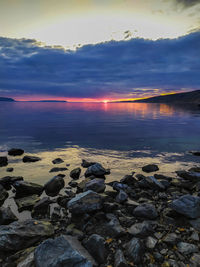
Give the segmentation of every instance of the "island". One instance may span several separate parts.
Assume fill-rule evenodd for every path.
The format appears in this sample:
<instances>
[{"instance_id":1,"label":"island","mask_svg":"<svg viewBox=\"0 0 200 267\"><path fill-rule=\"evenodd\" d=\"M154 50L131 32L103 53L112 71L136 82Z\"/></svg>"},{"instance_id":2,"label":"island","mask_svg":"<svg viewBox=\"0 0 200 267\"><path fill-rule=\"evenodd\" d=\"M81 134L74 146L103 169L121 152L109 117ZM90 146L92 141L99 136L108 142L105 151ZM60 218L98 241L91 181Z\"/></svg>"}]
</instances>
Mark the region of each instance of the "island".
<instances>
[{"instance_id":1,"label":"island","mask_svg":"<svg viewBox=\"0 0 200 267\"><path fill-rule=\"evenodd\" d=\"M0 101L9 102L15 102L15 100L11 98L4 97L0 97Z\"/></svg>"}]
</instances>

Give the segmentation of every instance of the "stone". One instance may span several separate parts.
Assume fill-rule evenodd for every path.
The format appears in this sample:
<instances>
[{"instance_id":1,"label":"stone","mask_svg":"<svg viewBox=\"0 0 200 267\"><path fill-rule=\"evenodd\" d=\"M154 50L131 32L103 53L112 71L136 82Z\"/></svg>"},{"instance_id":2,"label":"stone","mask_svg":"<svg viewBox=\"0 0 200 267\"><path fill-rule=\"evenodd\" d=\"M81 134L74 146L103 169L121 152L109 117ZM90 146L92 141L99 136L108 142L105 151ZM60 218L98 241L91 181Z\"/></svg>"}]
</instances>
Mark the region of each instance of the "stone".
<instances>
[{"instance_id":1,"label":"stone","mask_svg":"<svg viewBox=\"0 0 200 267\"><path fill-rule=\"evenodd\" d=\"M120 183L126 184L130 186L133 186L135 184L136 180L133 176L134 175L125 175L120 181Z\"/></svg>"},{"instance_id":2,"label":"stone","mask_svg":"<svg viewBox=\"0 0 200 267\"><path fill-rule=\"evenodd\" d=\"M98 178L100 178L105 177L103 176L107 174L107 171L101 164L97 163L95 164L94 164L89 167L88 168L85 173L85 177L88 177L93 175Z\"/></svg>"},{"instance_id":3,"label":"stone","mask_svg":"<svg viewBox=\"0 0 200 267\"><path fill-rule=\"evenodd\" d=\"M14 168L10 167L5 170L8 172L13 172Z\"/></svg>"},{"instance_id":4,"label":"stone","mask_svg":"<svg viewBox=\"0 0 200 267\"><path fill-rule=\"evenodd\" d=\"M3 252L7 252L18 251L29 247L35 244L43 239L53 235L54 231L53 227L50 222L49 222L30 219L28 220L22 221L18 222L18 221L5 226L0 226L0 250Z\"/></svg>"},{"instance_id":5,"label":"stone","mask_svg":"<svg viewBox=\"0 0 200 267\"><path fill-rule=\"evenodd\" d=\"M184 179L188 180L192 182L199 182L200 180L200 173L198 172L192 172L182 171L178 171L176 172L178 176Z\"/></svg>"},{"instance_id":6,"label":"stone","mask_svg":"<svg viewBox=\"0 0 200 267\"><path fill-rule=\"evenodd\" d=\"M49 212L49 207L52 202L49 197L45 197L41 199L34 205L32 212L32 216L34 217L40 215L47 215Z\"/></svg>"},{"instance_id":7,"label":"stone","mask_svg":"<svg viewBox=\"0 0 200 267\"><path fill-rule=\"evenodd\" d=\"M115 252L114 263L114 267L128 267L128 265L126 261L123 253L121 249L117 249L116 254Z\"/></svg>"},{"instance_id":8,"label":"stone","mask_svg":"<svg viewBox=\"0 0 200 267\"><path fill-rule=\"evenodd\" d=\"M126 247L126 252L129 257L133 260L134 264L138 264L142 262L143 255L144 251L144 246L142 242L139 238L133 237L135 238L133 238L127 243L125 247Z\"/></svg>"},{"instance_id":9,"label":"stone","mask_svg":"<svg viewBox=\"0 0 200 267\"><path fill-rule=\"evenodd\" d=\"M8 193L1 184L0 187L0 208L2 206L4 202L8 197L9 194Z\"/></svg>"},{"instance_id":10,"label":"stone","mask_svg":"<svg viewBox=\"0 0 200 267\"><path fill-rule=\"evenodd\" d=\"M180 253L187 255L193 253L198 252L198 247L196 245L184 242L180 242L177 244L177 248Z\"/></svg>"},{"instance_id":11,"label":"stone","mask_svg":"<svg viewBox=\"0 0 200 267\"><path fill-rule=\"evenodd\" d=\"M200 217L200 197L193 196L188 194L189 195L184 195L175 200L172 201L169 206L174 210L179 213L192 219L194 219Z\"/></svg>"},{"instance_id":12,"label":"stone","mask_svg":"<svg viewBox=\"0 0 200 267\"><path fill-rule=\"evenodd\" d=\"M64 162L61 158L57 158L53 160L52 163L55 164L60 164Z\"/></svg>"},{"instance_id":13,"label":"stone","mask_svg":"<svg viewBox=\"0 0 200 267\"><path fill-rule=\"evenodd\" d=\"M0 167L3 167L8 165L8 160L6 156L0 156Z\"/></svg>"},{"instance_id":14,"label":"stone","mask_svg":"<svg viewBox=\"0 0 200 267\"><path fill-rule=\"evenodd\" d=\"M106 187L104 181L104 179L96 178L92 180L87 182L85 185L84 191L91 190L98 193L102 193L104 192Z\"/></svg>"},{"instance_id":15,"label":"stone","mask_svg":"<svg viewBox=\"0 0 200 267\"><path fill-rule=\"evenodd\" d=\"M160 182L153 176L149 176L145 178L150 188L161 191L165 190L165 186Z\"/></svg>"},{"instance_id":16,"label":"stone","mask_svg":"<svg viewBox=\"0 0 200 267\"><path fill-rule=\"evenodd\" d=\"M158 166L154 164L147 164L149 165L144 165L146 166L142 167L142 171L149 173L150 172L154 172L159 170Z\"/></svg>"},{"instance_id":17,"label":"stone","mask_svg":"<svg viewBox=\"0 0 200 267\"><path fill-rule=\"evenodd\" d=\"M106 235L111 237L116 238L122 236L125 232L124 228L121 226L119 221L115 215L110 213L111 214L107 214L106 216L109 221L109 222L106 223L102 225L103 230Z\"/></svg>"},{"instance_id":18,"label":"stone","mask_svg":"<svg viewBox=\"0 0 200 267\"><path fill-rule=\"evenodd\" d=\"M17 266L18 267L33 267L35 266L34 255L34 251L30 252L24 259L20 259L20 261Z\"/></svg>"},{"instance_id":19,"label":"stone","mask_svg":"<svg viewBox=\"0 0 200 267\"><path fill-rule=\"evenodd\" d=\"M195 253L191 256L190 260L191 266L194 267L199 267L200 265L200 254Z\"/></svg>"},{"instance_id":20,"label":"stone","mask_svg":"<svg viewBox=\"0 0 200 267\"><path fill-rule=\"evenodd\" d=\"M122 190L126 190L130 188L127 184L120 183L116 181L112 181L114 182L110 182L106 184L110 186L115 190L118 191Z\"/></svg>"},{"instance_id":21,"label":"stone","mask_svg":"<svg viewBox=\"0 0 200 267\"><path fill-rule=\"evenodd\" d=\"M52 173L50 172L56 172L65 171L69 169L65 167L64 167L54 167L48 172Z\"/></svg>"},{"instance_id":22,"label":"stone","mask_svg":"<svg viewBox=\"0 0 200 267\"><path fill-rule=\"evenodd\" d=\"M154 249L157 243L157 240L154 238L150 236L148 238L147 236L146 243L146 247L149 249Z\"/></svg>"},{"instance_id":23,"label":"stone","mask_svg":"<svg viewBox=\"0 0 200 267\"><path fill-rule=\"evenodd\" d=\"M23 177L19 176L6 176L1 178L0 179L0 185L2 185L6 190L10 190L11 189L11 185L17 181L22 181L23 179Z\"/></svg>"},{"instance_id":24,"label":"stone","mask_svg":"<svg viewBox=\"0 0 200 267\"><path fill-rule=\"evenodd\" d=\"M195 229L200 232L200 218L196 218L198 219L189 220L190 225Z\"/></svg>"},{"instance_id":25,"label":"stone","mask_svg":"<svg viewBox=\"0 0 200 267\"><path fill-rule=\"evenodd\" d=\"M127 201L128 197L127 193L122 190L120 190L116 197L116 202L121 203L125 203L123 202Z\"/></svg>"},{"instance_id":26,"label":"stone","mask_svg":"<svg viewBox=\"0 0 200 267\"><path fill-rule=\"evenodd\" d=\"M29 182L22 181L18 181L13 184L13 185L16 191L16 198L20 198L26 196L32 195L34 194L41 195L41 194L43 190L43 186L41 186L41 185Z\"/></svg>"},{"instance_id":27,"label":"stone","mask_svg":"<svg viewBox=\"0 0 200 267\"><path fill-rule=\"evenodd\" d=\"M78 194L68 202L67 206L70 212L74 214L79 214L91 212L99 210L102 208L102 200L100 195L99 195L95 192L91 190L86 191L86 192Z\"/></svg>"},{"instance_id":28,"label":"stone","mask_svg":"<svg viewBox=\"0 0 200 267\"><path fill-rule=\"evenodd\" d=\"M71 178L76 180L79 179L81 172L81 168L77 168L73 169L70 173L70 176Z\"/></svg>"},{"instance_id":29,"label":"stone","mask_svg":"<svg viewBox=\"0 0 200 267\"><path fill-rule=\"evenodd\" d=\"M142 204L138 206L134 209L133 214L134 216L152 220L157 218L158 216L158 214L154 205L146 203Z\"/></svg>"},{"instance_id":30,"label":"stone","mask_svg":"<svg viewBox=\"0 0 200 267\"><path fill-rule=\"evenodd\" d=\"M22 197L24 198L19 198L15 199L15 201L18 207L18 211L21 212L25 210L29 210L31 211L36 202L37 202L41 199L37 196L39 195L29 195L31 196Z\"/></svg>"},{"instance_id":31,"label":"stone","mask_svg":"<svg viewBox=\"0 0 200 267\"><path fill-rule=\"evenodd\" d=\"M200 156L200 151L193 151L189 152L193 154L191 155Z\"/></svg>"},{"instance_id":32,"label":"stone","mask_svg":"<svg viewBox=\"0 0 200 267\"><path fill-rule=\"evenodd\" d=\"M23 162L26 163L36 162L41 160L42 159L36 156L33 156L27 155L23 157Z\"/></svg>"},{"instance_id":33,"label":"stone","mask_svg":"<svg viewBox=\"0 0 200 267\"><path fill-rule=\"evenodd\" d=\"M67 184L71 187L74 188L78 186L78 183L74 181L71 181Z\"/></svg>"},{"instance_id":34,"label":"stone","mask_svg":"<svg viewBox=\"0 0 200 267\"><path fill-rule=\"evenodd\" d=\"M84 246L93 257L99 264L101 264L105 263L107 255L105 244L105 242L104 238L99 235L95 234L91 234L93 235L89 236L88 240L85 240L83 244L84 244Z\"/></svg>"},{"instance_id":35,"label":"stone","mask_svg":"<svg viewBox=\"0 0 200 267\"><path fill-rule=\"evenodd\" d=\"M77 266L78 267L93 267L92 262L87 259L83 254L83 249L80 251L77 250L75 246L74 248L70 243L65 237L65 236L62 235L54 239L47 239L36 248L34 253L35 257L35 266L38 267L57 267L62 266L73 267Z\"/></svg>"},{"instance_id":36,"label":"stone","mask_svg":"<svg viewBox=\"0 0 200 267\"><path fill-rule=\"evenodd\" d=\"M6 208L2 207L0 209L0 225L6 225L18 220L17 218L9 207Z\"/></svg>"},{"instance_id":37,"label":"stone","mask_svg":"<svg viewBox=\"0 0 200 267\"><path fill-rule=\"evenodd\" d=\"M60 191L63 187L64 189L65 183L63 177L59 175L55 176L47 182L44 186L45 193L49 196L53 197L57 195Z\"/></svg>"},{"instance_id":38,"label":"stone","mask_svg":"<svg viewBox=\"0 0 200 267\"><path fill-rule=\"evenodd\" d=\"M178 235L177 237L176 233L171 233L167 234L163 239L163 243L164 242L170 245L176 245L179 240Z\"/></svg>"},{"instance_id":39,"label":"stone","mask_svg":"<svg viewBox=\"0 0 200 267\"><path fill-rule=\"evenodd\" d=\"M51 214L51 219L52 221L56 221L60 220L62 216L61 213L61 207L57 206L59 207L56 206L55 208L54 206Z\"/></svg>"},{"instance_id":40,"label":"stone","mask_svg":"<svg viewBox=\"0 0 200 267\"><path fill-rule=\"evenodd\" d=\"M128 232L132 235L138 237L145 237L153 233L154 231L151 223L147 221L144 221L144 222L133 224L129 229L128 227Z\"/></svg>"},{"instance_id":41,"label":"stone","mask_svg":"<svg viewBox=\"0 0 200 267\"><path fill-rule=\"evenodd\" d=\"M84 168L87 168L97 163L95 162L89 162L83 159L82 162L81 166Z\"/></svg>"},{"instance_id":42,"label":"stone","mask_svg":"<svg viewBox=\"0 0 200 267\"><path fill-rule=\"evenodd\" d=\"M154 177L157 179L163 180L161 179L166 180L170 182L174 179L171 177L160 174L154 174Z\"/></svg>"},{"instance_id":43,"label":"stone","mask_svg":"<svg viewBox=\"0 0 200 267\"><path fill-rule=\"evenodd\" d=\"M19 156L23 154L24 154L24 150L22 149L17 148L13 148L9 150L8 151L8 155L13 156Z\"/></svg>"}]
</instances>

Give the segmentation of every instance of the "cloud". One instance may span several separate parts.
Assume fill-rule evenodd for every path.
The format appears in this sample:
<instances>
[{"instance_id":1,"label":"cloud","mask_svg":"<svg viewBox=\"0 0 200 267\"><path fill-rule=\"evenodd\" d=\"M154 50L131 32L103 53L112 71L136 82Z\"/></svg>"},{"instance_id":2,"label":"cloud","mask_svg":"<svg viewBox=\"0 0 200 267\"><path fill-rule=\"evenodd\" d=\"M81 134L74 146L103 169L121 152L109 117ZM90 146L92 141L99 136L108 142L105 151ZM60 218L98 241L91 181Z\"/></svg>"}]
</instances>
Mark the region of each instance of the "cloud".
<instances>
[{"instance_id":1,"label":"cloud","mask_svg":"<svg viewBox=\"0 0 200 267\"><path fill-rule=\"evenodd\" d=\"M34 95L62 97L98 98L107 97L138 97L157 93L183 90L200 89L200 63L199 59L200 49L200 32L195 32L176 39L161 39L156 41L141 39L133 39L126 41L112 41L95 45L87 45L80 48L75 51L65 50L60 47L55 47L43 46L35 40L29 39L20 39L0 38L0 94L7 96L29 96Z\"/></svg>"},{"instance_id":2,"label":"cloud","mask_svg":"<svg viewBox=\"0 0 200 267\"><path fill-rule=\"evenodd\" d=\"M177 0L175 1L179 4L183 4L182 5L187 8L195 5L200 3L200 0Z\"/></svg>"}]
</instances>

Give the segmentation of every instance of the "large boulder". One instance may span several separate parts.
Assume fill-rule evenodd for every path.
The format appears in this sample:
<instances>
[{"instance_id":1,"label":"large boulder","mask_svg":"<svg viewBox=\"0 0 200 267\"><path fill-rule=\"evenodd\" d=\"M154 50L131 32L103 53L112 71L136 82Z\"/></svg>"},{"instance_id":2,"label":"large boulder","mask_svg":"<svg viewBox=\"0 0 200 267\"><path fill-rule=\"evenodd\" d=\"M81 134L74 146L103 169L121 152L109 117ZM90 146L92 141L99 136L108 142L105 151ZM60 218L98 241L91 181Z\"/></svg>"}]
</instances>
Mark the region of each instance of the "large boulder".
<instances>
[{"instance_id":1,"label":"large boulder","mask_svg":"<svg viewBox=\"0 0 200 267\"><path fill-rule=\"evenodd\" d=\"M104 181L104 179L96 178L92 180L87 182L85 185L85 189L84 189L85 191L90 190L92 190L98 193L102 193L104 192L106 187Z\"/></svg>"},{"instance_id":2,"label":"large boulder","mask_svg":"<svg viewBox=\"0 0 200 267\"><path fill-rule=\"evenodd\" d=\"M8 164L8 158L5 156L0 156L0 167L7 166Z\"/></svg>"},{"instance_id":3,"label":"large boulder","mask_svg":"<svg viewBox=\"0 0 200 267\"><path fill-rule=\"evenodd\" d=\"M25 210L32 210L34 205L36 205L34 204L40 200L41 199L37 196L39 195L29 195L31 196L22 197L24 198L19 198L15 199L15 201L18 207L18 211L21 212Z\"/></svg>"},{"instance_id":4,"label":"large boulder","mask_svg":"<svg viewBox=\"0 0 200 267\"><path fill-rule=\"evenodd\" d=\"M52 236L54 234L54 230L53 227L50 222L34 220L30 219L30 220L21 221L19 222L17 221L5 226L0 226L0 250L6 252L18 251L29 247L40 241L45 238Z\"/></svg>"},{"instance_id":5,"label":"large boulder","mask_svg":"<svg viewBox=\"0 0 200 267\"><path fill-rule=\"evenodd\" d=\"M23 154L24 152L24 150L22 149L17 148L13 148L8 151L8 155L13 156L19 156Z\"/></svg>"},{"instance_id":6,"label":"large boulder","mask_svg":"<svg viewBox=\"0 0 200 267\"><path fill-rule=\"evenodd\" d=\"M158 166L155 164L149 164L147 165L146 165L143 167L142 168L143 171L149 173L150 172L154 172L159 170Z\"/></svg>"},{"instance_id":7,"label":"large boulder","mask_svg":"<svg viewBox=\"0 0 200 267\"><path fill-rule=\"evenodd\" d=\"M65 183L62 175L58 175L56 176L55 176L51 179L44 185L44 189L45 191L48 196L52 196L52 197L56 196L65 185Z\"/></svg>"},{"instance_id":8,"label":"large boulder","mask_svg":"<svg viewBox=\"0 0 200 267\"><path fill-rule=\"evenodd\" d=\"M200 197L194 196L188 194L188 195L181 196L181 197L177 199L172 201L170 204L170 208L171 208L177 212L186 216L192 219L196 219L196 218L200 217Z\"/></svg>"},{"instance_id":9,"label":"large boulder","mask_svg":"<svg viewBox=\"0 0 200 267\"><path fill-rule=\"evenodd\" d=\"M41 194L43 190L43 186L41 186L41 185L29 182L22 181L18 181L13 184L13 185L16 190L16 198L20 198L26 196L32 195L35 194L39 195Z\"/></svg>"},{"instance_id":10,"label":"large boulder","mask_svg":"<svg viewBox=\"0 0 200 267\"><path fill-rule=\"evenodd\" d=\"M85 177L88 177L93 175L98 178L104 177L104 174L105 176L108 172L107 171L101 164L97 163L95 164L94 164L89 167L88 168L85 173Z\"/></svg>"},{"instance_id":11,"label":"large boulder","mask_svg":"<svg viewBox=\"0 0 200 267\"><path fill-rule=\"evenodd\" d=\"M17 218L9 207L6 208L2 207L0 209L0 225L6 225L18 220Z\"/></svg>"},{"instance_id":12,"label":"large boulder","mask_svg":"<svg viewBox=\"0 0 200 267\"><path fill-rule=\"evenodd\" d=\"M1 184L0 187L0 206L2 206L4 202L8 197L9 194L8 193Z\"/></svg>"},{"instance_id":13,"label":"large boulder","mask_svg":"<svg viewBox=\"0 0 200 267\"><path fill-rule=\"evenodd\" d=\"M41 160L42 159L36 156L33 156L27 155L23 157L23 162L25 163L36 162Z\"/></svg>"},{"instance_id":14,"label":"large boulder","mask_svg":"<svg viewBox=\"0 0 200 267\"><path fill-rule=\"evenodd\" d=\"M70 173L70 176L71 178L77 180L75 179L79 179L81 172L81 168L77 168L73 169Z\"/></svg>"},{"instance_id":15,"label":"large boulder","mask_svg":"<svg viewBox=\"0 0 200 267\"><path fill-rule=\"evenodd\" d=\"M152 220L157 218L158 216L158 214L154 205L147 203L143 203L145 204L142 204L138 206L134 209L133 214L134 216Z\"/></svg>"},{"instance_id":16,"label":"large boulder","mask_svg":"<svg viewBox=\"0 0 200 267\"><path fill-rule=\"evenodd\" d=\"M70 212L74 214L79 214L91 212L98 210L102 208L102 201L101 196L96 193L96 192L89 190L88 191L78 194L68 202L67 206Z\"/></svg>"},{"instance_id":17,"label":"large boulder","mask_svg":"<svg viewBox=\"0 0 200 267\"><path fill-rule=\"evenodd\" d=\"M46 240L38 246L35 250L35 263L36 267L50 267L48 266L55 267L63 266L72 267L76 266L79 267L93 267L92 262L87 259L83 254L84 254L83 248L81 248L81 251L76 248L76 246L71 245L69 241L65 238L66 237L62 235L54 239L48 239Z\"/></svg>"}]
</instances>

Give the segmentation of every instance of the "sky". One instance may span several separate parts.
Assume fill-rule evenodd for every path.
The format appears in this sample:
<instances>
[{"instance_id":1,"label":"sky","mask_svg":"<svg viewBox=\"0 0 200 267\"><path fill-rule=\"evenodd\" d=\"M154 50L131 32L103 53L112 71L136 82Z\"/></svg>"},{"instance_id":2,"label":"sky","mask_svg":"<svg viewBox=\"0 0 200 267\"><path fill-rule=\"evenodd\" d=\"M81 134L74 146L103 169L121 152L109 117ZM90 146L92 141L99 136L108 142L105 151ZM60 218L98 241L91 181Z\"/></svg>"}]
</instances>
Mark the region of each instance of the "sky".
<instances>
[{"instance_id":1,"label":"sky","mask_svg":"<svg viewBox=\"0 0 200 267\"><path fill-rule=\"evenodd\" d=\"M174 92L190 91L200 89L200 0L72 0L0 0L0 96L12 97L18 100L61 99L72 101L101 101L121 99L133 99Z\"/></svg>"}]
</instances>

